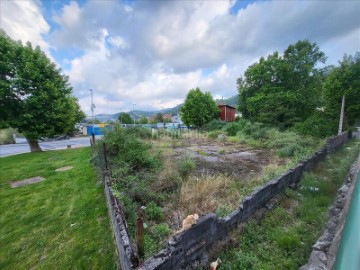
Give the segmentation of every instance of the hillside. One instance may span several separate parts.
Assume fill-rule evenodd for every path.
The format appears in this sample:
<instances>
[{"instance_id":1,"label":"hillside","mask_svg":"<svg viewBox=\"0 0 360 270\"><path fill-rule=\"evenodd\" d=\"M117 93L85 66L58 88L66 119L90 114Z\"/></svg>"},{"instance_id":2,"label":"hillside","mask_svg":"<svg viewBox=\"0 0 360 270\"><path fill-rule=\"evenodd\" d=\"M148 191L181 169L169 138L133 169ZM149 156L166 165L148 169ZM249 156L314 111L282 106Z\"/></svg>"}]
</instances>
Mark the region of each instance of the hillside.
<instances>
[{"instance_id":1,"label":"hillside","mask_svg":"<svg viewBox=\"0 0 360 270\"><path fill-rule=\"evenodd\" d=\"M160 110L148 111L137 110L126 112L129 113L132 117L134 116L136 120L140 119L142 116L149 117L154 115L160 112L164 114L170 114L173 116L177 115L178 112L180 112L180 107L183 105L181 104L174 107ZM118 117L121 112L117 112L119 113L111 114L99 114L95 115L96 119L102 122L105 122L109 120L117 120ZM232 106L237 107L238 99L238 95L225 99L219 99L215 100L217 104L226 104ZM91 119L90 117L87 119Z\"/></svg>"}]
</instances>

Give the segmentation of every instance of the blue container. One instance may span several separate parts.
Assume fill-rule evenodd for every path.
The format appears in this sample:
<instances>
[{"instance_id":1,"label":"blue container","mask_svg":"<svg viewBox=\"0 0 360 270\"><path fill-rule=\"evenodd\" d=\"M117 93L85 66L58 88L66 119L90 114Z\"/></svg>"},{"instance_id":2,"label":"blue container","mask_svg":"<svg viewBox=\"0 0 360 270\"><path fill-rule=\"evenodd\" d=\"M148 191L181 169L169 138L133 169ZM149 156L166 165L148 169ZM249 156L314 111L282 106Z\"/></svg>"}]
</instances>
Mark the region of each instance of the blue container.
<instances>
[{"instance_id":1,"label":"blue container","mask_svg":"<svg viewBox=\"0 0 360 270\"><path fill-rule=\"evenodd\" d=\"M105 134L103 132L104 129L112 129L112 127L108 125L107 125L104 127L100 127L95 125L94 127L92 126L87 126L87 135L90 136L91 136L91 133L94 132L94 135L101 135Z\"/></svg>"}]
</instances>

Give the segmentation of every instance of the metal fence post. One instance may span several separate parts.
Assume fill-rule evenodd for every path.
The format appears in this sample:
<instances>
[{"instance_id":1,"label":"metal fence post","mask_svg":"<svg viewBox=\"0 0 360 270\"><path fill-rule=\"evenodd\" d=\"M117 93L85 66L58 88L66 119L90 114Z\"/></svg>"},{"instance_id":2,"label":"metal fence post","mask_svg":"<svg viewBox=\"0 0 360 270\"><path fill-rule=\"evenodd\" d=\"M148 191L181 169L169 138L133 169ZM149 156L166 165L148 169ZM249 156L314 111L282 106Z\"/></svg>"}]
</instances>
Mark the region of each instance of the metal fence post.
<instances>
[{"instance_id":1,"label":"metal fence post","mask_svg":"<svg viewBox=\"0 0 360 270\"><path fill-rule=\"evenodd\" d=\"M138 254L139 258L143 258L144 256L144 232L143 223L143 219L142 217L138 217L137 219L136 226L136 237Z\"/></svg>"},{"instance_id":2,"label":"metal fence post","mask_svg":"<svg viewBox=\"0 0 360 270\"><path fill-rule=\"evenodd\" d=\"M107 155L107 151L106 144L104 141L103 144L104 154L103 152L104 155L105 169L108 170L108 166Z\"/></svg>"}]
</instances>

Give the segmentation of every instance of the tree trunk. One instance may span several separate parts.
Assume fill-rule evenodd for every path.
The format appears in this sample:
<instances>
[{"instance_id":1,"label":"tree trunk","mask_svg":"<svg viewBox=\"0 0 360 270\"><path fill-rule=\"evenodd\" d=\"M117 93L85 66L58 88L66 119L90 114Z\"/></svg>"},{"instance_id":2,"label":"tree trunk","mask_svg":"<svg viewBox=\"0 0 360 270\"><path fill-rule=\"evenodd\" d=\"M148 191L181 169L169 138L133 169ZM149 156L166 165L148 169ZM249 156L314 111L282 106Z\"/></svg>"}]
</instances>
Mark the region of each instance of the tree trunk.
<instances>
[{"instance_id":1,"label":"tree trunk","mask_svg":"<svg viewBox=\"0 0 360 270\"><path fill-rule=\"evenodd\" d=\"M41 152L42 150L40 146L39 145L38 141L33 139L27 138L26 139L30 147L30 151L33 152Z\"/></svg>"}]
</instances>

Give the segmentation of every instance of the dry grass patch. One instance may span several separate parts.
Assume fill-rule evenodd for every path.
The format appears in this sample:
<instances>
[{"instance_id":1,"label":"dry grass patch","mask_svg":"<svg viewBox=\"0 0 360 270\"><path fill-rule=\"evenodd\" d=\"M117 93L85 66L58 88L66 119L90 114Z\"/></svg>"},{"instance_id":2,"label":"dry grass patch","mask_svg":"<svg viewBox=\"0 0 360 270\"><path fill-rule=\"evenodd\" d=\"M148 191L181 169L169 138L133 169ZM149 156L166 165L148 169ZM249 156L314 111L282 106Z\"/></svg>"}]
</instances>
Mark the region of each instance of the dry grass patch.
<instances>
[{"instance_id":1,"label":"dry grass patch","mask_svg":"<svg viewBox=\"0 0 360 270\"><path fill-rule=\"evenodd\" d=\"M184 213L191 213L206 214L210 212L215 212L220 207L224 205L229 205L234 207L238 204L240 195L237 188L237 182L233 179L224 175L218 175L212 176L208 175L201 178L192 177L182 184L179 196L179 200L178 207L182 209Z\"/></svg>"},{"instance_id":2,"label":"dry grass patch","mask_svg":"<svg viewBox=\"0 0 360 270\"><path fill-rule=\"evenodd\" d=\"M176 164L173 160L166 158L163 161L163 168L152 185L151 188L154 192L171 191L176 190L179 186L181 182L181 178L178 169L176 168Z\"/></svg>"}]
</instances>

